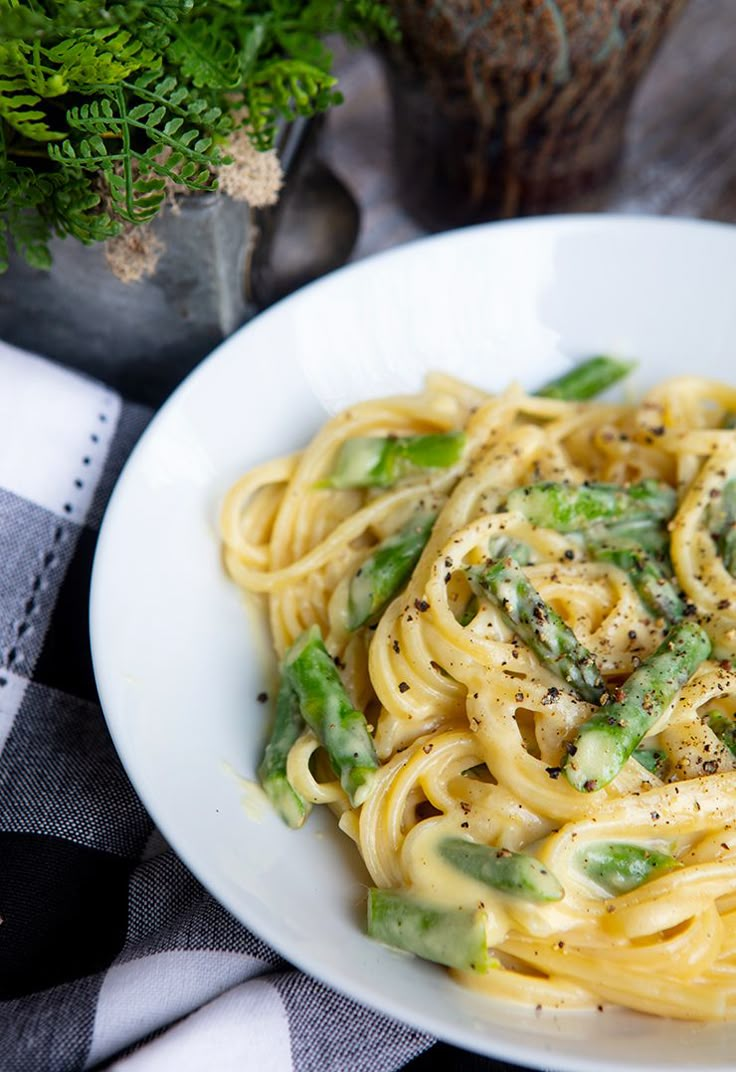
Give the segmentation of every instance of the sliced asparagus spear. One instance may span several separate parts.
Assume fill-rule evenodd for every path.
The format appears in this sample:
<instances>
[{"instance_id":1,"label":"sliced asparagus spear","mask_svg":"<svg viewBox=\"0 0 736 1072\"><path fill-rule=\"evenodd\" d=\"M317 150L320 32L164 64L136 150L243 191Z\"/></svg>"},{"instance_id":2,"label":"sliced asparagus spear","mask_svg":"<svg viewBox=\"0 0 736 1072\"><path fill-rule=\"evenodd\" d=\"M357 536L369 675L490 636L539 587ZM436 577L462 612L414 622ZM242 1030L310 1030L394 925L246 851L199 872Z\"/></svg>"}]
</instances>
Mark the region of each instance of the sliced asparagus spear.
<instances>
[{"instance_id":1,"label":"sliced asparagus spear","mask_svg":"<svg viewBox=\"0 0 736 1072\"><path fill-rule=\"evenodd\" d=\"M519 565L512 558L508 557L485 568L470 568L468 574L471 585L480 595L491 598L499 607L507 621L521 639L551 671L567 682L578 695L592 703L599 703L605 691L605 687L593 655L578 641L573 632L552 608L547 605L528 579Z\"/></svg>"},{"instance_id":2,"label":"sliced asparagus spear","mask_svg":"<svg viewBox=\"0 0 736 1072\"><path fill-rule=\"evenodd\" d=\"M663 772L667 759L667 755L663 750L640 747L635 749L632 754L633 756L646 770L655 775L660 776Z\"/></svg>"},{"instance_id":3,"label":"sliced asparagus spear","mask_svg":"<svg viewBox=\"0 0 736 1072\"><path fill-rule=\"evenodd\" d=\"M458 618L458 623L463 627L469 625L474 619L478 613L479 607L478 597L473 593L466 603Z\"/></svg>"},{"instance_id":4,"label":"sliced asparagus spear","mask_svg":"<svg viewBox=\"0 0 736 1072\"><path fill-rule=\"evenodd\" d=\"M506 557L512 557L521 567L530 564L533 559L532 549L528 545L509 537L500 535L489 539L488 551L490 560L495 560ZM465 628L477 615L479 608L479 603L476 595L472 593L458 619L459 624Z\"/></svg>"},{"instance_id":5,"label":"sliced asparagus spear","mask_svg":"<svg viewBox=\"0 0 736 1072\"><path fill-rule=\"evenodd\" d=\"M636 363L598 354L582 362L569 372L549 382L535 392L536 396L558 399L566 401L583 401L594 397L624 378L632 371Z\"/></svg>"},{"instance_id":6,"label":"sliced asparagus spear","mask_svg":"<svg viewBox=\"0 0 736 1072\"><path fill-rule=\"evenodd\" d=\"M736 756L736 715L729 715L719 710L715 709L708 712L707 719L707 723L710 728L718 738L733 755Z\"/></svg>"},{"instance_id":7,"label":"sliced asparagus spear","mask_svg":"<svg viewBox=\"0 0 736 1072\"><path fill-rule=\"evenodd\" d=\"M379 764L364 715L353 708L337 669L323 642L318 628L314 626L302 634L285 654L283 672L298 697L301 714L327 751L332 766L354 807L362 804L369 795Z\"/></svg>"},{"instance_id":8,"label":"sliced asparagus spear","mask_svg":"<svg viewBox=\"0 0 736 1072\"><path fill-rule=\"evenodd\" d=\"M609 893L615 896L625 893L681 865L674 856L633 843L598 842L589 844L580 852L578 860L581 870Z\"/></svg>"},{"instance_id":9,"label":"sliced asparagus spear","mask_svg":"<svg viewBox=\"0 0 736 1072\"><path fill-rule=\"evenodd\" d=\"M602 543L607 541L626 544L634 544L653 556L662 564L669 560L669 535L663 521L641 518L637 520L594 524L585 529L585 539Z\"/></svg>"},{"instance_id":10,"label":"sliced asparagus spear","mask_svg":"<svg viewBox=\"0 0 736 1072\"><path fill-rule=\"evenodd\" d=\"M461 432L403 437L354 437L345 441L338 452L332 471L318 486L323 487L340 488L371 487L390 487L404 477L423 469L446 468L460 461L467 437Z\"/></svg>"},{"instance_id":11,"label":"sliced asparagus spear","mask_svg":"<svg viewBox=\"0 0 736 1072\"><path fill-rule=\"evenodd\" d=\"M411 574L430 536L436 515L419 512L404 527L381 543L362 564L350 583L348 597L348 629L357 630L382 609L402 587Z\"/></svg>"},{"instance_id":12,"label":"sliced asparagus spear","mask_svg":"<svg viewBox=\"0 0 736 1072\"><path fill-rule=\"evenodd\" d=\"M674 489L653 479L648 479L628 487L610 484L594 483L578 485L565 483L543 482L514 489L507 497L507 508L522 513L532 524L562 532L581 531L598 522L615 522L652 521L669 519L675 511L677 499Z\"/></svg>"},{"instance_id":13,"label":"sliced asparagus spear","mask_svg":"<svg viewBox=\"0 0 736 1072\"><path fill-rule=\"evenodd\" d=\"M613 779L677 693L711 651L711 643L705 631L695 622L683 621L674 626L666 639L656 652L641 664L618 691L615 701L600 709L582 726L565 762L565 774L571 785L580 791L589 792L601 789Z\"/></svg>"},{"instance_id":14,"label":"sliced asparagus spear","mask_svg":"<svg viewBox=\"0 0 736 1072\"><path fill-rule=\"evenodd\" d=\"M564 895L564 890L558 880L541 862L531 855L486 845L460 838L444 838L439 845L440 855L455 868L494 889L520 899L542 903L559 901Z\"/></svg>"},{"instance_id":15,"label":"sliced asparagus spear","mask_svg":"<svg viewBox=\"0 0 736 1072\"><path fill-rule=\"evenodd\" d=\"M258 769L258 775L262 786L278 814L292 828L300 828L309 813L311 806L292 786L287 777L286 770L289 751L304 728L304 722L300 713L298 696L288 680L283 679L277 697L275 719L271 735L266 747L263 759Z\"/></svg>"},{"instance_id":16,"label":"sliced asparagus spear","mask_svg":"<svg viewBox=\"0 0 736 1072\"><path fill-rule=\"evenodd\" d=\"M510 557L521 566L525 566L531 564L533 560L533 551L527 544L507 536L496 536L489 541L488 548L490 559L495 560Z\"/></svg>"},{"instance_id":17,"label":"sliced asparagus spear","mask_svg":"<svg viewBox=\"0 0 736 1072\"><path fill-rule=\"evenodd\" d=\"M413 953L425 959L462 970L485 972L490 965L486 937L486 915L482 910L444 909L420 903L407 894L397 891L373 888L368 891L368 933L371 937L391 946Z\"/></svg>"},{"instance_id":18,"label":"sliced asparagus spear","mask_svg":"<svg viewBox=\"0 0 736 1072\"><path fill-rule=\"evenodd\" d=\"M718 542L718 548L725 567L732 576L736 576L736 520L720 536Z\"/></svg>"},{"instance_id":19,"label":"sliced asparagus spear","mask_svg":"<svg viewBox=\"0 0 736 1072\"><path fill-rule=\"evenodd\" d=\"M586 538L586 546L592 557L598 561L608 562L618 567L628 574L644 606L654 614L671 622L679 620L685 614L685 603L668 573L656 560L654 556L634 544L605 538L601 541Z\"/></svg>"},{"instance_id":20,"label":"sliced asparagus spear","mask_svg":"<svg viewBox=\"0 0 736 1072\"><path fill-rule=\"evenodd\" d=\"M736 479L731 479L724 485L720 497L710 507L708 511L708 523L715 538L717 548L726 569L732 576L736 576Z\"/></svg>"}]
</instances>

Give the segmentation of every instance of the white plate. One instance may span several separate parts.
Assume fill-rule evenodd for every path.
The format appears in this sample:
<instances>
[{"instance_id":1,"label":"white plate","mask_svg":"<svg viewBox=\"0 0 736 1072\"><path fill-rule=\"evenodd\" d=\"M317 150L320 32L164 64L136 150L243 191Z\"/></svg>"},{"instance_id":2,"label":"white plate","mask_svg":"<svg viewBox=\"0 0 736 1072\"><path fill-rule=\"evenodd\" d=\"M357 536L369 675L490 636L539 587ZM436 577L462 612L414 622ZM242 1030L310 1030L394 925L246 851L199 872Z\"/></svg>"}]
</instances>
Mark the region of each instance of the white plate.
<instances>
[{"instance_id":1,"label":"white plate","mask_svg":"<svg viewBox=\"0 0 736 1072\"><path fill-rule=\"evenodd\" d=\"M221 570L216 522L220 498L233 479L255 463L301 446L328 415L354 399L417 389L425 369L443 369L492 389L515 377L531 387L568 367L571 360L597 351L640 357L637 388L671 373L687 371L733 379L736 353L736 228L662 219L563 217L473 228L418 242L339 272L287 299L226 341L177 391L142 438L118 484L103 525L95 563L91 607L93 658L102 702L116 747L137 790L167 839L197 876L231 912L303 969L377 1009L464 1047L529 1066L584 1072L630 1070L733 1069L736 1026L698 1026L622 1013L539 1015L487 1002L454 984L442 970L371 942L362 934L366 875L349 841L333 829L331 815L313 815L304 830L291 832L263 807L259 814L233 772L253 779L262 746L267 711L255 698L267 685L266 642Z\"/></svg>"}]
</instances>

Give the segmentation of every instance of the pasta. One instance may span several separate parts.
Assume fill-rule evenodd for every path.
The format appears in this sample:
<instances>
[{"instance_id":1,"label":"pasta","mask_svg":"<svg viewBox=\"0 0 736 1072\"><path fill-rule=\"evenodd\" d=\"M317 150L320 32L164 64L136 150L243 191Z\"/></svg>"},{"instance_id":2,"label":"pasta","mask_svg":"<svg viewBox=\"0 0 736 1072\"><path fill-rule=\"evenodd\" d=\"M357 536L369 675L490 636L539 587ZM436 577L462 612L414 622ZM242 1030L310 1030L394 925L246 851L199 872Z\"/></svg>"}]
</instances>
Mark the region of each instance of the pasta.
<instances>
[{"instance_id":1,"label":"pasta","mask_svg":"<svg viewBox=\"0 0 736 1072\"><path fill-rule=\"evenodd\" d=\"M423 909L438 937L448 911L481 921L488 962L463 962L431 947L459 982L493 998L558 1009L594 1008L608 1002L663 1016L714 1021L736 1017L736 784L736 550L730 548L736 517L729 498L736 487L736 389L688 376L665 381L635 405L528 395L518 384L494 396L442 374L431 374L422 393L356 404L329 421L302 452L253 469L228 492L221 519L225 567L235 583L264 602L276 654L291 685L279 698L289 725L282 783L301 805L292 825L299 825L311 806L326 804L358 848L376 890L398 892ZM332 670L369 734L359 773L340 770L340 742L329 742L300 698L317 672L323 640ZM406 555L398 587L378 606L377 560L383 577L397 548ZM354 479L368 449L373 466L378 443L393 475L374 483ZM605 778L579 772L600 745L619 765ZM417 464L421 443L449 453L433 464ZM343 480L334 475L345 444L356 442ZM315 660L299 679L292 671L306 651ZM691 662L675 681L671 668L686 650ZM651 681L658 671L664 683L661 695ZM622 725L632 740L618 748ZM404 911L399 899L381 910Z\"/></svg>"}]
</instances>

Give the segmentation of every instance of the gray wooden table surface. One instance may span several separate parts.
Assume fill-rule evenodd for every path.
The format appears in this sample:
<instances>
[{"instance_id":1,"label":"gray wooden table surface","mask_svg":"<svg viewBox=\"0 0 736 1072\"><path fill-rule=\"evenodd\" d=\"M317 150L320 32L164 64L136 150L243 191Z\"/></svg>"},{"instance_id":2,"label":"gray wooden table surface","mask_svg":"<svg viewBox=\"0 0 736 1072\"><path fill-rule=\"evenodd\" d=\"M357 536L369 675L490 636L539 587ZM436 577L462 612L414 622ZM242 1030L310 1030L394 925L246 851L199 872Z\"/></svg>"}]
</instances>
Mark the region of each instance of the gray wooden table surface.
<instances>
[{"instance_id":1,"label":"gray wooden table surface","mask_svg":"<svg viewBox=\"0 0 736 1072\"><path fill-rule=\"evenodd\" d=\"M736 222L736 0L693 0L663 45L638 92L629 120L626 153L617 176L607 191L575 200L564 208L570 211L612 211L674 215ZM392 135L388 101L379 64L369 52L340 54L337 68L346 102L330 115L321 154L352 191L362 208L362 225L354 259L388 248L424 233L404 212L396 200L391 147Z\"/></svg>"}]
</instances>

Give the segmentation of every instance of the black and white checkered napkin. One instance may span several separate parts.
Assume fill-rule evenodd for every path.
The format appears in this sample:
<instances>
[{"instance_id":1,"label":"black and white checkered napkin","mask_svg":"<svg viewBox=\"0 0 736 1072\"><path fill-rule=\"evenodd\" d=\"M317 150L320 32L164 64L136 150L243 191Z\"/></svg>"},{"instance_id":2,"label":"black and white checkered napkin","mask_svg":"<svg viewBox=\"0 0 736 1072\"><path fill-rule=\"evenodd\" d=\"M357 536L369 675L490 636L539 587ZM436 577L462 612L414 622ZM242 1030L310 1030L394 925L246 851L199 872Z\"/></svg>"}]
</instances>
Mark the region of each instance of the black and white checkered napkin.
<instances>
[{"instance_id":1,"label":"black and white checkered napkin","mask_svg":"<svg viewBox=\"0 0 736 1072\"><path fill-rule=\"evenodd\" d=\"M120 468L151 415L102 386L0 343L0 918L0 1072L68 1072L95 1067L138 1072L226 1072L252 1069L258 1072L392 1072L429 1047L433 1040L349 1001L291 967L217 904L163 842L119 764L97 703L88 646L87 605L92 554L104 507Z\"/></svg>"}]
</instances>

